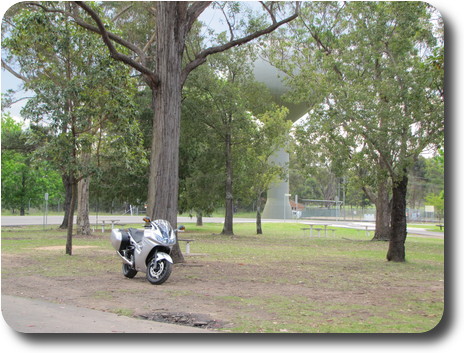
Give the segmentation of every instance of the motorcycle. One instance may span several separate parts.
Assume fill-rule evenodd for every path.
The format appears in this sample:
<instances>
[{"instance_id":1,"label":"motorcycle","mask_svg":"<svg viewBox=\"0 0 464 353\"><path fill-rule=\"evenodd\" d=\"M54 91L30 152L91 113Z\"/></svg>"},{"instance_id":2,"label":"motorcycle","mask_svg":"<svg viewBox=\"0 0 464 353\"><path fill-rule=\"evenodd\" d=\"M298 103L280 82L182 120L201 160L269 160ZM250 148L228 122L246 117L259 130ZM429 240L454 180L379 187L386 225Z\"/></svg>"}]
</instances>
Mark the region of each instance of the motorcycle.
<instances>
[{"instance_id":1,"label":"motorcycle","mask_svg":"<svg viewBox=\"0 0 464 353\"><path fill-rule=\"evenodd\" d=\"M126 230L120 229L113 229L111 233L110 238L113 247L122 260L122 272L125 277L132 278L140 271L146 273L147 280L152 284L159 285L165 282L170 276L172 269L173 261L170 255L172 249L176 242L176 236L177 230L173 229L168 221L164 220L159 220L151 221L150 217L143 218L145 224L144 229L138 229L130 228Z\"/></svg>"}]
</instances>

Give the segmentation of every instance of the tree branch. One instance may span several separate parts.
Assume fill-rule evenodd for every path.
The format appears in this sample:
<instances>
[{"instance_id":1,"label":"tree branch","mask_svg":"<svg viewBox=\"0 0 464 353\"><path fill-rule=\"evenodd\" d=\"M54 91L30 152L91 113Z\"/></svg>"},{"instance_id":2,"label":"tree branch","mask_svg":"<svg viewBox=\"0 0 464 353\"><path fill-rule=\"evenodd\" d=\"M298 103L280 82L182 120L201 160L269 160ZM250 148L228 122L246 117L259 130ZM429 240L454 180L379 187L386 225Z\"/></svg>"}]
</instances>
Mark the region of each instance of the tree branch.
<instances>
[{"instance_id":1,"label":"tree branch","mask_svg":"<svg viewBox=\"0 0 464 353\"><path fill-rule=\"evenodd\" d=\"M31 81L26 77L17 72L13 69L2 59L1 58L1 63L3 68L4 68L13 75L17 78L27 83L27 82Z\"/></svg>"},{"instance_id":2,"label":"tree branch","mask_svg":"<svg viewBox=\"0 0 464 353\"><path fill-rule=\"evenodd\" d=\"M197 1L190 5L187 11L187 21L186 32L188 33L193 25L195 21L212 2L213 1Z\"/></svg>"},{"instance_id":3,"label":"tree branch","mask_svg":"<svg viewBox=\"0 0 464 353\"><path fill-rule=\"evenodd\" d=\"M97 25L98 29L98 33L101 35L104 42L110 52L111 57L128 65L140 72L150 81L149 84L152 87L159 85L159 79L157 75L142 64L134 60L130 57L117 51L112 42L112 39L109 33L106 29L98 14L83 2L79 1L74 2L92 17ZM143 56L143 52L137 49L138 54ZM133 48L136 46L129 45ZM78 22L78 24L82 26L82 24Z\"/></svg>"},{"instance_id":4,"label":"tree branch","mask_svg":"<svg viewBox=\"0 0 464 353\"><path fill-rule=\"evenodd\" d=\"M115 21L126 12L131 8L134 6L131 4L125 7L111 19L114 21Z\"/></svg>"},{"instance_id":5,"label":"tree branch","mask_svg":"<svg viewBox=\"0 0 464 353\"><path fill-rule=\"evenodd\" d=\"M272 22L272 23L276 23L277 22L274 14L272 11L273 10L269 8L263 1L259 1L260 3L263 7L269 14L271 16ZM272 2L271 5L272 7Z\"/></svg>"},{"instance_id":6,"label":"tree branch","mask_svg":"<svg viewBox=\"0 0 464 353\"><path fill-rule=\"evenodd\" d=\"M204 63L209 55L225 51L233 47L242 45L247 43L261 36L272 32L281 26L293 20L298 17L298 13L299 5L297 5L297 10L293 15L278 22L273 22L271 25L264 29L257 31L246 36L235 40L230 41L224 44L208 48L202 51L196 55L195 59L187 64L183 71L182 76L182 83L184 83L187 78L189 73L197 67Z\"/></svg>"}]
</instances>

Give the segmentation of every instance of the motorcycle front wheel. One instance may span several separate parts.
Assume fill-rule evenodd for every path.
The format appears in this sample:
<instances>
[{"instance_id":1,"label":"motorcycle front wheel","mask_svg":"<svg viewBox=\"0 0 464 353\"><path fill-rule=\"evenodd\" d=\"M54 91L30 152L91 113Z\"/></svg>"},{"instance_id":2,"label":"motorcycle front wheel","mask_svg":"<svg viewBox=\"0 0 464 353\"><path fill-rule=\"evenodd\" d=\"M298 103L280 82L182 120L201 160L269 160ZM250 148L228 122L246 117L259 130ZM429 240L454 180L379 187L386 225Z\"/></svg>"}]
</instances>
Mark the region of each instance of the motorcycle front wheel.
<instances>
[{"instance_id":1,"label":"motorcycle front wheel","mask_svg":"<svg viewBox=\"0 0 464 353\"><path fill-rule=\"evenodd\" d=\"M146 276L148 281L152 284L158 285L164 283L169 277L171 273L172 269L172 264L165 259L159 260L161 261L156 261L154 257L148 262Z\"/></svg>"}]
</instances>

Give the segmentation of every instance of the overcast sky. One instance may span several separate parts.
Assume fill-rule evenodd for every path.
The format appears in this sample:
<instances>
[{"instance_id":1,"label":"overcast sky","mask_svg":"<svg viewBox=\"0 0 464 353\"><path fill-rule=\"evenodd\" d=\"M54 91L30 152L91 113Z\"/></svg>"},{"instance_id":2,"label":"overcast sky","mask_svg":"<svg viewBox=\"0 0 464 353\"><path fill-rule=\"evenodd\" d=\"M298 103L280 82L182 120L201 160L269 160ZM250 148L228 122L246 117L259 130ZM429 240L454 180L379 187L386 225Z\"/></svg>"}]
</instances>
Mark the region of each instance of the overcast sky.
<instances>
[{"instance_id":1,"label":"overcast sky","mask_svg":"<svg viewBox=\"0 0 464 353\"><path fill-rule=\"evenodd\" d=\"M434 1L429 1L429 3L436 7L443 15L445 19L446 29L451 34L446 38L457 43L459 37L463 37L459 35L464 33L463 21L458 16L463 12L459 11L456 11L456 2L453 0L436 0ZM207 9L201 16L201 20L208 26L219 28L223 27L223 30L226 30L226 26L220 22L221 15L218 12ZM8 72L2 69L1 72L1 92L4 93L9 89L19 89L21 82ZM5 0L0 3L0 13L3 15L7 9L18 1L10 0ZM25 101L13 105L9 110L13 116L18 117L20 116L20 110ZM454 44L453 57L463 57L458 54L459 47ZM454 65L456 69L459 69L458 65ZM26 93L22 91L22 95L26 95ZM462 39L458 42L462 43ZM451 76L450 74L447 78Z\"/></svg>"}]
</instances>

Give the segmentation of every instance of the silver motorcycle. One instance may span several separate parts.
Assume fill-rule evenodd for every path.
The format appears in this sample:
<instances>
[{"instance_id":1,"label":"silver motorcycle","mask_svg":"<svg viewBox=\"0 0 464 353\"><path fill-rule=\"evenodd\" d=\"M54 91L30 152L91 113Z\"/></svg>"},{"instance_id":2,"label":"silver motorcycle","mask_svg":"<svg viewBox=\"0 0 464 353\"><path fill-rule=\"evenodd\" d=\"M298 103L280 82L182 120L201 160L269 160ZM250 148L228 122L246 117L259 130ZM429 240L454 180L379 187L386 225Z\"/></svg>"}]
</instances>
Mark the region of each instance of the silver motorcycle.
<instances>
[{"instance_id":1,"label":"silver motorcycle","mask_svg":"<svg viewBox=\"0 0 464 353\"><path fill-rule=\"evenodd\" d=\"M164 283L170 276L172 269L173 261L170 255L172 249L176 242L176 232L178 231L173 229L168 221L164 220L159 220L151 221L149 217L144 218L145 224L144 229L138 229L130 228L126 230L120 229L113 229L110 238L113 247L123 262L122 269L123 275L128 278L133 278L139 271L146 273L147 280L152 284L158 285Z\"/></svg>"}]
</instances>

